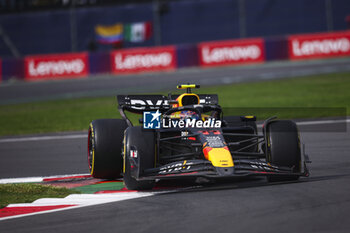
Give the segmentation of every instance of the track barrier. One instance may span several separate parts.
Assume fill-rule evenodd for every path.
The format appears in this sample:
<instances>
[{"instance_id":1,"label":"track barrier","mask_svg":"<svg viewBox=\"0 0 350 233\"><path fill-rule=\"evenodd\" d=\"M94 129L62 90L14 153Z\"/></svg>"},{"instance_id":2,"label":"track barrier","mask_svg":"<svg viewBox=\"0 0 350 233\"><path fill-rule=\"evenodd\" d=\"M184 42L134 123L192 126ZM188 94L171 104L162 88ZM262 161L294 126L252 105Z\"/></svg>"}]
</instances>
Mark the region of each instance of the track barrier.
<instances>
[{"instance_id":1,"label":"track barrier","mask_svg":"<svg viewBox=\"0 0 350 233\"><path fill-rule=\"evenodd\" d=\"M90 75L103 74L103 73L122 74L148 72L173 71L179 68L188 67L211 67L227 65L242 65L254 63L263 63L267 61L290 59L288 60L316 59L346 56L350 56L350 30L325 33L321 33L301 34L277 37L244 39L219 41L203 42L196 44L188 44L173 46L143 47L139 48L113 50L108 52L91 52L52 54L28 56L18 59L14 58L6 59L7 58L0 59L0 82L6 81L12 78L23 79L27 81L32 81L54 79L79 78L85 78Z\"/></svg>"}]
</instances>

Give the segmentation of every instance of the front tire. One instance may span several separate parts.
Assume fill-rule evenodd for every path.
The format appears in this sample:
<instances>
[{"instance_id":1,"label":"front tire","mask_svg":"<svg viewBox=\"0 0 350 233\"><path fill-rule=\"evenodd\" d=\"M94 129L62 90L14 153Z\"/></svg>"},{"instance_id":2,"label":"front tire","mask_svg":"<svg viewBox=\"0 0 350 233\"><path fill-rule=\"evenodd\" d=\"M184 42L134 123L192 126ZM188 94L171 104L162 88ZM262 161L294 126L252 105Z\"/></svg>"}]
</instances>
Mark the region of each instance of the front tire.
<instances>
[{"instance_id":1,"label":"front tire","mask_svg":"<svg viewBox=\"0 0 350 233\"><path fill-rule=\"evenodd\" d=\"M121 176L123 162L122 161L122 143L124 132L127 127L126 121L119 119L100 119L92 121L89 128L88 139L88 160L90 172L92 176L96 178L107 179L113 179L120 178Z\"/></svg>"},{"instance_id":2,"label":"front tire","mask_svg":"<svg viewBox=\"0 0 350 233\"><path fill-rule=\"evenodd\" d=\"M138 173L141 177L145 169L149 168L153 168L155 164L155 136L153 131L149 130L144 130L139 126L135 127L130 127L125 131L124 142L124 183L127 189L132 190L148 190L154 188L155 181L151 180L141 181L135 177L135 173Z\"/></svg>"},{"instance_id":3,"label":"front tire","mask_svg":"<svg viewBox=\"0 0 350 233\"><path fill-rule=\"evenodd\" d=\"M274 165L287 167L291 168L293 173L300 173L301 169L301 153L299 135L297 127L295 123L291 121L287 120L271 121L267 126L267 147L266 160ZM269 176L268 179L270 181L283 181L298 180L300 175L293 175L291 176Z\"/></svg>"}]
</instances>

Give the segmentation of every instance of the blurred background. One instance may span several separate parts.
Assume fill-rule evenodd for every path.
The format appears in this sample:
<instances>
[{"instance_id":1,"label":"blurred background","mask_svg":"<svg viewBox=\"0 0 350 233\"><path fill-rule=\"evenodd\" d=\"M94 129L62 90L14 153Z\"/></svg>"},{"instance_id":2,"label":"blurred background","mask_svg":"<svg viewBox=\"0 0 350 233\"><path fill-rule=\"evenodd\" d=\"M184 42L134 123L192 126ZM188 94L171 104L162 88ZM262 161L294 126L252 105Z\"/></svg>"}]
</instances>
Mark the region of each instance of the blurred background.
<instances>
[{"instance_id":1,"label":"blurred background","mask_svg":"<svg viewBox=\"0 0 350 233\"><path fill-rule=\"evenodd\" d=\"M0 0L0 58L10 58L33 54L61 53L81 51L104 51L120 47L124 48L150 46L191 44L203 41L221 40L256 37L263 37L274 38L292 34L346 30L349 26L350 4L348 0L140 0L136 1L128 0ZM103 44L96 41L96 35L95 26L100 25L128 24L137 22L152 22L152 34L149 39L136 43L124 40L121 45L116 46Z\"/></svg>"}]
</instances>

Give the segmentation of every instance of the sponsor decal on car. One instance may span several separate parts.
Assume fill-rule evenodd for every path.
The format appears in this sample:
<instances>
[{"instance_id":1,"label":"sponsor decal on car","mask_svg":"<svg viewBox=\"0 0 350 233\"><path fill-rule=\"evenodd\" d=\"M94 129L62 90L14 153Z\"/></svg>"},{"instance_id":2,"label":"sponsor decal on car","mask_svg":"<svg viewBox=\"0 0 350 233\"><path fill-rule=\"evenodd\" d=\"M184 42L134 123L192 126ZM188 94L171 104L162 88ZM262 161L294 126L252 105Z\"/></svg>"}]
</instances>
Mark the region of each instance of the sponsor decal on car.
<instances>
[{"instance_id":1,"label":"sponsor decal on car","mask_svg":"<svg viewBox=\"0 0 350 233\"><path fill-rule=\"evenodd\" d=\"M138 153L137 150L130 150L130 157L133 158L137 158L138 157Z\"/></svg>"},{"instance_id":2,"label":"sponsor decal on car","mask_svg":"<svg viewBox=\"0 0 350 233\"><path fill-rule=\"evenodd\" d=\"M208 147L213 148L221 148L225 146L223 142L221 137L219 136L206 136L206 138L205 138L208 144L207 145Z\"/></svg>"},{"instance_id":3,"label":"sponsor decal on car","mask_svg":"<svg viewBox=\"0 0 350 233\"><path fill-rule=\"evenodd\" d=\"M168 101L164 100L157 100L155 103L150 100L132 99L131 98L130 103L133 107L135 109L139 110L143 110L148 106L152 109L157 109L161 106L164 105L168 105Z\"/></svg>"},{"instance_id":4,"label":"sponsor decal on car","mask_svg":"<svg viewBox=\"0 0 350 233\"><path fill-rule=\"evenodd\" d=\"M190 170L192 165L193 165L193 162L187 162L185 159L185 161L172 164L161 167L160 168L159 174L164 174L180 172Z\"/></svg>"},{"instance_id":5,"label":"sponsor decal on car","mask_svg":"<svg viewBox=\"0 0 350 233\"><path fill-rule=\"evenodd\" d=\"M139 110L152 109L156 110L160 108L162 106L169 106L168 100L164 99L153 100L149 99L143 99L131 98L126 99L129 101L129 105L132 109ZM205 104L209 101L210 97L205 97L207 98L201 98L200 100L200 104Z\"/></svg>"},{"instance_id":6,"label":"sponsor decal on car","mask_svg":"<svg viewBox=\"0 0 350 233\"><path fill-rule=\"evenodd\" d=\"M276 166L274 166L268 163L260 162L256 162L252 161L250 164L251 167L257 170L270 171L274 171L278 170L278 167Z\"/></svg>"}]
</instances>

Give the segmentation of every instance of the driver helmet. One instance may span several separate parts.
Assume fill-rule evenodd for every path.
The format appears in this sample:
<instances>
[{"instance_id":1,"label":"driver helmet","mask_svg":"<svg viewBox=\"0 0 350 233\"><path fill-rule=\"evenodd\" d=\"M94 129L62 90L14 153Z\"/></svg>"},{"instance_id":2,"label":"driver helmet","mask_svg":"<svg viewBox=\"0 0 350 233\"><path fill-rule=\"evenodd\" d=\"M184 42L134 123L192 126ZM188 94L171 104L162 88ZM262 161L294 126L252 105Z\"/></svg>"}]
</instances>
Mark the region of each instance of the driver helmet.
<instances>
[{"instance_id":1,"label":"driver helmet","mask_svg":"<svg viewBox=\"0 0 350 233\"><path fill-rule=\"evenodd\" d=\"M200 103L200 99L198 95L193 93L185 93L183 94L182 94L176 99L177 103L172 105L172 108L175 108L190 105L195 105ZM181 111L175 112L171 114L171 118L184 119L188 118L193 119L198 119L200 118L196 112L194 111L188 110L185 110Z\"/></svg>"}]
</instances>

